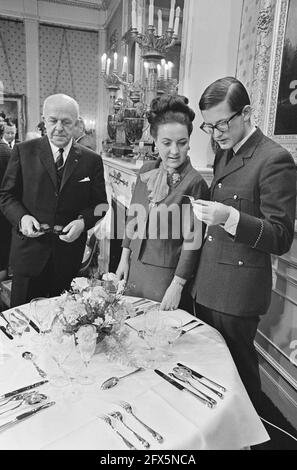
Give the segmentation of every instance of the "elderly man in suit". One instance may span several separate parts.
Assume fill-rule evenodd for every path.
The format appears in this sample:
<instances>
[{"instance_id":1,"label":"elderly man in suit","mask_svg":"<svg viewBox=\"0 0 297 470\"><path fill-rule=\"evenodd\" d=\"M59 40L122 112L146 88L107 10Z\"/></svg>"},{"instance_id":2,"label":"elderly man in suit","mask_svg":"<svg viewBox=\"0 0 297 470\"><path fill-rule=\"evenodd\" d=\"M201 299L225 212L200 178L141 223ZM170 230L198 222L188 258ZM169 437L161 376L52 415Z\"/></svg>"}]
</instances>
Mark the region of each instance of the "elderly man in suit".
<instances>
[{"instance_id":1,"label":"elderly man in suit","mask_svg":"<svg viewBox=\"0 0 297 470\"><path fill-rule=\"evenodd\" d=\"M11 304L15 306L27 302L34 297L59 295L64 289L69 289L72 279L77 275L83 256L88 231L107 211L107 203L102 160L96 153L73 142L73 129L79 115L79 108L77 102L67 95L57 94L48 97L44 103L43 112L47 135L16 145L12 153L3 181L0 193L0 207L13 226L13 235L11 255L11 262L13 273Z\"/></svg>"},{"instance_id":2,"label":"elderly man in suit","mask_svg":"<svg viewBox=\"0 0 297 470\"><path fill-rule=\"evenodd\" d=\"M196 200L193 205L196 216L206 223L208 227L195 280L192 289L192 296L196 302L197 315L220 331L226 341L243 382L255 407L259 409L261 392L261 387L257 355L254 345L254 340L260 316L266 313L270 303L272 283L271 254L281 255L288 251L293 241L296 197L296 172L293 158L285 149L267 137L251 123L251 108L248 94L241 82L232 77L225 77L214 82L205 90L200 100L199 105L204 121L200 128L211 135L219 146L214 163L214 176L211 186L211 201Z\"/></svg>"},{"instance_id":3,"label":"elderly man in suit","mask_svg":"<svg viewBox=\"0 0 297 470\"><path fill-rule=\"evenodd\" d=\"M0 210L0 282L7 278L8 264L10 248L11 240L11 226L7 219L4 216ZM7 167L8 162L11 155L11 150L3 140L4 128L4 119L3 122L0 122L0 185Z\"/></svg>"}]
</instances>

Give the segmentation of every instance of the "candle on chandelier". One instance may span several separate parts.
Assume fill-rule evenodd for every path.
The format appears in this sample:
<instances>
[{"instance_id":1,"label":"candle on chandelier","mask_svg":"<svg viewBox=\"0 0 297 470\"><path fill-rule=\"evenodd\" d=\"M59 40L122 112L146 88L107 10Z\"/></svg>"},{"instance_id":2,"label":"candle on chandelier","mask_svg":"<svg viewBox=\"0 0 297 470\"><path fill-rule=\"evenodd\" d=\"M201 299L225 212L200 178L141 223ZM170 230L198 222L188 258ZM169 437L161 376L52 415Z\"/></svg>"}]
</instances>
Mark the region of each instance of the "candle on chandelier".
<instances>
[{"instance_id":1,"label":"candle on chandelier","mask_svg":"<svg viewBox=\"0 0 297 470\"><path fill-rule=\"evenodd\" d=\"M106 53L104 53L101 58L101 72L104 73L105 73L106 69L106 65L107 57Z\"/></svg>"},{"instance_id":2,"label":"candle on chandelier","mask_svg":"<svg viewBox=\"0 0 297 470\"><path fill-rule=\"evenodd\" d=\"M161 77L161 65L159 64L157 64L157 79L160 79Z\"/></svg>"},{"instance_id":3,"label":"candle on chandelier","mask_svg":"<svg viewBox=\"0 0 297 470\"><path fill-rule=\"evenodd\" d=\"M167 80L168 78L168 65L169 64L165 63L164 70L164 80Z\"/></svg>"},{"instance_id":4,"label":"candle on chandelier","mask_svg":"<svg viewBox=\"0 0 297 470\"><path fill-rule=\"evenodd\" d=\"M118 55L115 51L114 56L114 66L113 68L114 72L117 72L117 65Z\"/></svg>"},{"instance_id":5,"label":"candle on chandelier","mask_svg":"<svg viewBox=\"0 0 297 470\"><path fill-rule=\"evenodd\" d=\"M171 79L172 79L172 75L173 63L170 61L168 61L168 78Z\"/></svg>"},{"instance_id":6,"label":"candle on chandelier","mask_svg":"<svg viewBox=\"0 0 297 470\"><path fill-rule=\"evenodd\" d=\"M110 67L111 60L109 57L107 60L106 73L106 75L109 75Z\"/></svg>"},{"instance_id":7,"label":"candle on chandelier","mask_svg":"<svg viewBox=\"0 0 297 470\"><path fill-rule=\"evenodd\" d=\"M165 59L162 59L161 62L161 77L164 77L165 75L165 66L166 62Z\"/></svg>"},{"instance_id":8,"label":"candle on chandelier","mask_svg":"<svg viewBox=\"0 0 297 470\"><path fill-rule=\"evenodd\" d=\"M176 10L176 15L174 25L174 35L177 36L178 34L179 27L180 13L180 7L177 7Z\"/></svg>"},{"instance_id":9,"label":"candle on chandelier","mask_svg":"<svg viewBox=\"0 0 297 470\"><path fill-rule=\"evenodd\" d=\"M149 64L148 62L144 62L145 78L146 79L148 79L149 73Z\"/></svg>"},{"instance_id":10,"label":"candle on chandelier","mask_svg":"<svg viewBox=\"0 0 297 470\"><path fill-rule=\"evenodd\" d=\"M132 28L135 29L137 28L136 13L136 0L132 0Z\"/></svg>"},{"instance_id":11,"label":"candle on chandelier","mask_svg":"<svg viewBox=\"0 0 297 470\"><path fill-rule=\"evenodd\" d=\"M169 21L168 28L174 29L173 28L174 21L175 5L175 0L171 0L171 5L170 10Z\"/></svg>"},{"instance_id":12,"label":"candle on chandelier","mask_svg":"<svg viewBox=\"0 0 297 470\"><path fill-rule=\"evenodd\" d=\"M157 34L159 37L162 36L162 12L159 8L158 13L158 30Z\"/></svg>"},{"instance_id":13,"label":"candle on chandelier","mask_svg":"<svg viewBox=\"0 0 297 470\"><path fill-rule=\"evenodd\" d=\"M139 33L142 33L142 9L141 5L138 4L137 7L137 29Z\"/></svg>"},{"instance_id":14,"label":"candle on chandelier","mask_svg":"<svg viewBox=\"0 0 297 470\"><path fill-rule=\"evenodd\" d=\"M154 0L150 0L149 9L149 26L153 26L154 24Z\"/></svg>"},{"instance_id":15,"label":"candle on chandelier","mask_svg":"<svg viewBox=\"0 0 297 470\"><path fill-rule=\"evenodd\" d=\"M127 76L128 68L128 60L126 56L125 55L123 59L122 70L122 75L126 74Z\"/></svg>"}]
</instances>

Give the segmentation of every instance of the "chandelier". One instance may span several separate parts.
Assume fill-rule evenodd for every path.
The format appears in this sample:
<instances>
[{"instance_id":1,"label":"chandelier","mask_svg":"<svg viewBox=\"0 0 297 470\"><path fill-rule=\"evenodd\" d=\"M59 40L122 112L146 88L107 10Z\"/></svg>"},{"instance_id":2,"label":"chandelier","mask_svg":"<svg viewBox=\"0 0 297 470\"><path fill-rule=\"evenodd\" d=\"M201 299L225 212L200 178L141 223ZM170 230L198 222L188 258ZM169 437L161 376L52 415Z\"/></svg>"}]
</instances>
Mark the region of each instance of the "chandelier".
<instances>
[{"instance_id":1,"label":"chandelier","mask_svg":"<svg viewBox=\"0 0 297 470\"><path fill-rule=\"evenodd\" d=\"M143 62L143 72L141 81L134 81L133 75L128 73L128 57L124 56L120 67L118 53L114 52L113 61L104 53L101 58L101 75L110 97L110 107L108 119L108 133L111 140L115 142L112 148L113 153L129 153L129 146L138 144L140 140L152 146L152 140L149 132L149 128L146 118L146 112L153 98L163 93L176 94L178 85L177 80L172 78L174 64L170 61L166 62L167 51L175 45L178 38L179 25L181 13L180 7L175 8L176 0L171 0L169 19L167 30L163 30L162 9L157 11L157 25L154 24L154 0L150 0L147 27L143 33L141 17L137 12L137 0L132 0L132 10L131 27L123 38L126 44L131 37L139 45ZM116 98L120 89L122 93L122 98Z\"/></svg>"}]
</instances>

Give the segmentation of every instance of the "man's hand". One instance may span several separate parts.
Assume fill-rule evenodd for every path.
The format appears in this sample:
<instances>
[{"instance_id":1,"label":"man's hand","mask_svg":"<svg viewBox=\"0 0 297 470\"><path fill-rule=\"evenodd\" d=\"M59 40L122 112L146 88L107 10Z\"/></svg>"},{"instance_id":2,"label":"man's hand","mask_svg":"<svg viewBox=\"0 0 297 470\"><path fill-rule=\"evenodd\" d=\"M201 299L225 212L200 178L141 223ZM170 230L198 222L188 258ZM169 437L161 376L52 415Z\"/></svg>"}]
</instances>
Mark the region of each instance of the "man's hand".
<instances>
[{"instance_id":1,"label":"man's hand","mask_svg":"<svg viewBox=\"0 0 297 470\"><path fill-rule=\"evenodd\" d=\"M75 240L79 238L85 227L85 224L83 219L76 219L78 220L71 221L68 225L64 227L62 234L58 237L63 241L64 241L68 243L74 242Z\"/></svg>"},{"instance_id":2,"label":"man's hand","mask_svg":"<svg viewBox=\"0 0 297 470\"><path fill-rule=\"evenodd\" d=\"M198 199L192 202L192 205L195 216L200 220L209 226L223 224L226 222L230 214L231 207L218 202L207 201Z\"/></svg>"},{"instance_id":3,"label":"man's hand","mask_svg":"<svg viewBox=\"0 0 297 470\"><path fill-rule=\"evenodd\" d=\"M36 238L41 236L45 234L43 232L39 232L40 228L40 225L38 221L33 216L29 215L25 215L21 218L20 225L20 230L24 236L31 238Z\"/></svg>"}]
</instances>

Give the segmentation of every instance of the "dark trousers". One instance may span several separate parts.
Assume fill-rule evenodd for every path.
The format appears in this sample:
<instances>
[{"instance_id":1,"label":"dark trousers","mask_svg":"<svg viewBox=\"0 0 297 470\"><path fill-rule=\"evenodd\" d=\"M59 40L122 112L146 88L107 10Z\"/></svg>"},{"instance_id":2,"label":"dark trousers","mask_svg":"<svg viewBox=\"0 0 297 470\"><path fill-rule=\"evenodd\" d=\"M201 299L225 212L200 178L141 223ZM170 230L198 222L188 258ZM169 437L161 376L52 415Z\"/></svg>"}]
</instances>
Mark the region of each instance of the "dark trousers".
<instances>
[{"instance_id":1,"label":"dark trousers","mask_svg":"<svg viewBox=\"0 0 297 470\"><path fill-rule=\"evenodd\" d=\"M52 297L60 295L65 290L69 290L73 276L66 275L61 272L61 269L57 269L52 257L50 257L45 267L38 277L29 277L16 274L13 274L11 296L11 307L15 307L27 303L34 298L41 297Z\"/></svg>"},{"instance_id":2,"label":"dark trousers","mask_svg":"<svg viewBox=\"0 0 297 470\"><path fill-rule=\"evenodd\" d=\"M261 384L257 353L254 345L254 341L259 321L259 316L247 317L238 317L213 310L201 305L195 304L196 316L219 331L222 335L226 342L243 383L256 410L260 413L261 389Z\"/></svg>"}]
</instances>

